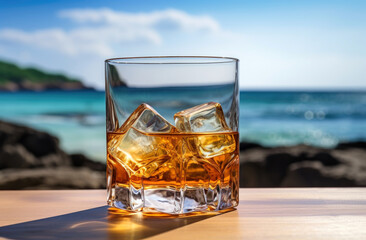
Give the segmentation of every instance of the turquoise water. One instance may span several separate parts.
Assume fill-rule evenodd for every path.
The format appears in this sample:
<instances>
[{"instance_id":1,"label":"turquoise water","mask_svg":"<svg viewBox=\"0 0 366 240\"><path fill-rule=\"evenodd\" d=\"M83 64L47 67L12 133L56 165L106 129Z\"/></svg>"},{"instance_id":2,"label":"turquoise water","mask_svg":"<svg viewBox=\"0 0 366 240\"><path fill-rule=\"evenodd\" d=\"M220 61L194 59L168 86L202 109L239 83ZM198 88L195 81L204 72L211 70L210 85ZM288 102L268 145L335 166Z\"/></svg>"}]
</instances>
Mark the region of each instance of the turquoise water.
<instances>
[{"instance_id":1,"label":"turquoise water","mask_svg":"<svg viewBox=\"0 0 366 240\"><path fill-rule=\"evenodd\" d=\"M274 146L293 145L303 143L325 147L332 147L341 141L366 140L366 92L267 92L262 91L241 92L240 103L240 139L255 142L268 146ZM23 124L42 130L48 131L60 138L62 147L69 152L81 152L95 159L103 161L105 157L105 107L104 92L86 91L77 91L73 92L46 92L36 93L32 92L0 93L0 119L6 120Z\"/></svg>"},{"instance_id":2,"label":"turquoise water","mask_svg":"<svg viewBox=\"0 0 366 240\"><path fill-rule=\"evenodd\" d=\"M71 153L80 152L85 154L95 159L105 159L105 97L104 92L86 91L68 92L52 91L48 92L41 92L37 93L33 92L0 93L0 119L23 124L52 133L60 138L62 148Z\"/></svg>"},{"instance_id":3,"label":"turquoise water","mask_svg":"<svg viewBox=\"0 0 366 240\"><path fill-rule=\"evenodd\" d=\"M301 144L307 144L324 147L333 147L341 141L345 141L366 140L366 92L244 92L241 94L240 113L240 127L241 139L260 143L266 146L277 146Z\"/></svg>"}]
</instances>

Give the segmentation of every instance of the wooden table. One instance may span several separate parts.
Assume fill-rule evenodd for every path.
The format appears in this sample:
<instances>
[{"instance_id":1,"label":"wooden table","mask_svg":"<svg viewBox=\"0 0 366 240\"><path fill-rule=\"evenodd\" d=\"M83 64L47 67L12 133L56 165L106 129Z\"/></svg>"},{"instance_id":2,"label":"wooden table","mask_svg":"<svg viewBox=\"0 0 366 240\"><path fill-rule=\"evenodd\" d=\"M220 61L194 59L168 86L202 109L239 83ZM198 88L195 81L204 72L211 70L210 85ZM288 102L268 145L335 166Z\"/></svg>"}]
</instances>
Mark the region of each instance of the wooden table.
<instances>
[{"instance_id":1,"label":"wooden table","mask_svg":"<svg viewBox=\"0 0 366 240\"><path fill-rule=\"evenodd\" d=\"M105 203L106 194L104 190L78 190L0 191L0 238L11 239L140 239L145 238L162 240L167 239L171 240L182 239L198 240L211 239L312 239L366 239L366 188L292 188L288 189L240 189L240 204L237 210L214 216L204 216L185 218L172 218L164 219L148 218L137 215L131 216L119 216L108 213Z\"/></svg>"}]
</instances>

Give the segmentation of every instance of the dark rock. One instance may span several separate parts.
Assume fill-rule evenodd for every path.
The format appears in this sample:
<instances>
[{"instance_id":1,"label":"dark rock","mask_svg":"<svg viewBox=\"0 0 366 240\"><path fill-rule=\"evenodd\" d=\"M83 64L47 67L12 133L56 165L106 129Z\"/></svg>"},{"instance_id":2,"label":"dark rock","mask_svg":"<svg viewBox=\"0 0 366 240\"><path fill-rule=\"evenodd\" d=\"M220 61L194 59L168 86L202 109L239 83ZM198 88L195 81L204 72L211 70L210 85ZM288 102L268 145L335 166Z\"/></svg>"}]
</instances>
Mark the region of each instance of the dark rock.
<instances>
[{"instance_id":1,"label":"dark rock","mask_svg":"<svg viewBox=\"0 0 366 240\"><path fill-rule=\"evenodd\" d=\"M245 162L240 164L240 187L269 187L273 185L270 179L267 175L267 172L262 164L254 162Z\"/></svg>"},{"instance_id":2,"label":"dark rock","mask_svg":"<svg viewBox=\"0 0 366 240\"><path fill-rule=\"evenodd\" d=\"M257 148L263 149L264 147L261 145L256 143L246 142L240 142L240 151L245 151L250 149Z\"/></svg>"},{"instance_id":3,"label":"dark rock","mask_svg":"<svg viewBox=\"0 0 366 240\"><path fill-rule=\"evenodd\" d=\"M105 188L106 179L105 178L105 173L91 170L86 168L59 167L57 168L48 168L26 169L9 169L1 171L0 188L2 190L36 189L82 189Z\"/></svg>"},{"instance_id":4,"label":"dark rock","mask_svg":"<svg viewBox=\"0 0 366 240\"><path fill-rule=\"evenodd\" d=\"M37 165L37 161L35 157L30 153L21 145L16 144L18 145L5 145L0 152L0 169L11 168L31 168L36 166Z\"/></svg>"},{"instance_id":5,"label":"dark rock","mask_svg":"<svg viewBox=\"0 0 366 240\"><path fill-rule=\"evenodd\" d=\"M79 154L71 154L70 157L72 165L72 166L77 167L86 167L93 170L105 172L106 170L106 164L105 164L88 159L85 155Z\"/></svg>"},{"instance_id":6,"label":"dark rock","mask_svg":"<svg viewBox=\"0 0 366 240\"><path fill-rule=\"evenodd\" d=\"M281 187L330 187L328 186L337 187L351 187L362 186L357 183L355 179L350 179L342 172L345 170L334 168L325 168L319 161L310 162L304 161L306 162L296 163L291 166L288 173L281 183ZM341 168L349 168L346 166L341 166Z\"/></svg>"},{"instance_id":7,"label":"dark rock","mask_svg":"<svg viewBox=\"0 0 366 240\"><path fill-rule=\"evenodd\" d=\"M67 155L59 146L59 142L57 138L47 133L39 131L26 127L0 121L0 189L67 189L90 188L105 188L105 172L106 164L94 162L80 154Z\"/></svg>"},{"instance_id":8,"label":"dark rock","mask_svg":"<svg viewBox=\"0 0 366 240\"><path fill-rule=\"evenodd\" d=\"M240 167L240 187L347 187L366 186L366 143L362 142L354 143L343 143L334 149L326 149L303 145L287 147L265 148L257 144L247 143L241 143ZM67 155L59 146L59 140L50 134L22 126L0 121L0 189L53 189L88 188L105 188L105 164L95 162L80 154Z\"/></svg>"},{"instance_id":9,"label":"dark rock","mask_svg":"<svg viewBox=\"0 0 366 240\"><path fill-rule=\"evenodd\" d=\"M38 158L38 163L39 163L38 167L52 167L65 166L69 166L71 165L70 160L70 158L66 153L62 152L56 153L58 152L50 154L49 154L40 158Z\"/></svg>"},{"instance_id":10,"label":"dark rock","mask_svg":"<svg viewBox=\"0 0 366 240\"><path fill-rule=\"evenodd\" d=\"M339 143L336 147L335 149L341 149L339 150L346 149L355 148L362 149L366 150L366 142L364 141L356 141L354 142L347 142Z\"/></svg>"},{"instance_id":11,"label":"dark rock","mask_svg":"<svg viewBox=\"0 0 366 240\"><path fill-rule=\"evenodd\" d=\"M292 163L297 161L296 157L290 154L286 153L276 153L272 154L269 154L266 158L265 165L265 169L269 179L270 179L270 186L267 187L274 187L279 185L284 177L287 171L288 166Z\"/></svg>"},{"instance_id":12,"label":"dark rock","mask_svg":"<svg viewBox=\"0 0 366 240\"><path fill-rule=\"evenodd\" d=\"M35 156L37 157L41 157L52 153L59 152L60 149L58 147L59 142L58 139L52 137L48 134L40 133L36 134L24 134L21 138L19 142L30 152Z\"/></svg>"},{"instance_id":13,"label":"dark rock","mask_svg":"<svg viewBox=\"0 0 366 240\"><path fill-rule=\"evenodd\" d=\"M53 161L53 166L56 162L59 166L70 165L70 161L68 156L64 151L60 149L59 144L59 139L45 132L40 131L16 124L9 123L0 121L0 148L5 145L21 145L39 161L39 165L43 165L41 164L48 161L41 161L42 157L48 156L53 154L58 156L58 161Z\"/></svg>"},{"instance_id":14,"label":"dark rock","mask_svg":"<svg viewBox=\"0 0 366 240\"><path fill-rule=\"evenodd\" d=\"M22 91L26 90L27 91L36 91L55 90L63 90L67 91L74 90L93 90L94 88L89 87L85 86L82 82L55 82L41 83L26 81L21 81L23 82L16 83L16 87L12 86L11 85L13 91L22 90ZM8 90L5 88L1 90ZM9 85L8 88L9 90Z\"/></svg>"},{"instance_id":15,"label":"dark rock","mask_svg":"<svg viewBox=\"0 0 366 240\"><path fill-rule=\"evenodd\" d=\"M344 146L340 149L326 149L303 145L287 147L265 148L254 148L241 152L240 159L240 187L278 187L282 186L301 187L305 187L325 186L330 187L345 186L349 187L356 186L366 186L366 149L355 147L364 145L359 142L355 144L348 144L349 148Z\"/></svg>"},{"instance_id":16,"label":"dark rock","mask_svg":"<svg viewBox=\"0 0 366 240\"><path fill-rule=\"evenodd\" d=\"M335 166L341 163L340 161L333 156L328 152L320 152L308 158L310 160L316 160L320 162L325 166Z\"/></svg>"}]
</instances>

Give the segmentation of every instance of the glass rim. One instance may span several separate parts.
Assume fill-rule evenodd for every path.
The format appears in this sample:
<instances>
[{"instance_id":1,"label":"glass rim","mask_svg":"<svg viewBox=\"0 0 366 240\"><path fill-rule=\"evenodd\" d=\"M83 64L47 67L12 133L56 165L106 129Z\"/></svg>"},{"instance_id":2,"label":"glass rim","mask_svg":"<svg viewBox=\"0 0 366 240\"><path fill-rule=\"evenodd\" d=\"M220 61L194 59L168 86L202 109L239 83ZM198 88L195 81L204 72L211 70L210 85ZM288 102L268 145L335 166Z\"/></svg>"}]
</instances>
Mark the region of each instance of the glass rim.
<instances>
[{"instance_id":1,"label":"glass rim","mask_svg":"<svg viewBox=\"0 0 366 240\"><path fill-rule=\"evenodd\" d=\"M208 56L141 56L139 57L128 57L110 58L105 60L106 63L111 64L211 64L228 63L232 63L239 62L239 59L231 57Z\"/></svg>"}]
</instances>

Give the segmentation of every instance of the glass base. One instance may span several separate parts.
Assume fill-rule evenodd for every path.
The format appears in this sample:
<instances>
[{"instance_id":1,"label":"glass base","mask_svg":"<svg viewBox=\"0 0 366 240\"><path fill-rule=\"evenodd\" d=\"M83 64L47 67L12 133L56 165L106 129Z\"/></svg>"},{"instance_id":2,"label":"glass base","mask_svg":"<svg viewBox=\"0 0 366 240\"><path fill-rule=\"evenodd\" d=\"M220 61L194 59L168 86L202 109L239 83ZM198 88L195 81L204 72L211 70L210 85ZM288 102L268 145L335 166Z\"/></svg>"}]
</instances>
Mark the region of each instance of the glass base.
<instances>
[{"instance_id":1,"label":"glass base","mask_svg":"<svg viewBox=\"0 0 366 240\"><path fill-rule=\"evenodd\" d=\"M213 212L222 212L222 210L231 209L237 206L238 202L235 196L236 194L232 195L231 188L227 187L220 188L218 185L215 189L208 189L196 187L188 187L178 190L166 188L144 189L140 189L138 190L131 186L129 188L116 186L109 189L108 200L108 205L124 211L119 212L125 214L142 213L145 215L156 216L187 215L194 215Z\"/></svg>"}]
</instances>

